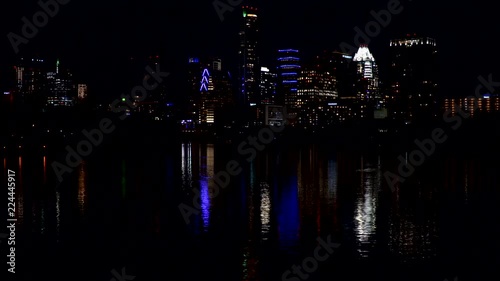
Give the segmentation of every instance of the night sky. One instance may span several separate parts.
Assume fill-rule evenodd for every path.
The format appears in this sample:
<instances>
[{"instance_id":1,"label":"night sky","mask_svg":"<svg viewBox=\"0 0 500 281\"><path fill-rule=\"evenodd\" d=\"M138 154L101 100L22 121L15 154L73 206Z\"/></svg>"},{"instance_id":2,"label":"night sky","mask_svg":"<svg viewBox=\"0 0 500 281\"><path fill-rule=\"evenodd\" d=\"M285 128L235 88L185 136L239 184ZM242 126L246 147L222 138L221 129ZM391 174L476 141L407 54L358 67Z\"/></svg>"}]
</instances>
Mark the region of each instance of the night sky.
<instances>
[{"instance_id":1,"label":"night sky","mask_svg":"<svg viewBox=\"0 0 500 281\"><path fill-rule=\"evenodd\" d=\"M139 57L159 53L168 65L164 67L175 75L186 62L189 56L213 55L232 60L237 53L240 13L238 9L225 13L225 20L221 22L212 5L212 0L194 1L169 1L147 0L120 1L116 0L98 1L71 0L67 5L61 5L61 10L28 44L20 46L20 54L29 57L35 54L48 59L61 58L62 63L70 67L79 82L88 82L92 89L100 88L99 94L110 94L112 90L111 81L118 83L123 74L123 63L131 56ZM498 32L497 10L486 0L440 4L428 0L408 2L400 1L404 9L399 15L394 15L390 25L382 30L379 36L371 40L370 48L380 64L386 63L389 39L409 32L436 37L440 54L442 79L441 92L446 95L472 95L477 82L477 76L492 73L500 82L500 73L496 70L500 59L496 54L497 47L495 43ZM325 49L337 49L341 41L353 44L355 26L362 28L372 19L369 11L387 8L387 0L353 0L329 1L319 0L297 1L274 0L258 2L261 12L262 47L266 52L262 59L264 64L269 64L276 49L283 47L300 48L306 59ZM1 31L3 38L0 42L0 60L2 89L7 81L6 68L11 67L16 57L6 36L10 31L20 34L22 16L30 17L40 9L36 1L17 0L3 3Z\"/></svg>"}]
</instances>

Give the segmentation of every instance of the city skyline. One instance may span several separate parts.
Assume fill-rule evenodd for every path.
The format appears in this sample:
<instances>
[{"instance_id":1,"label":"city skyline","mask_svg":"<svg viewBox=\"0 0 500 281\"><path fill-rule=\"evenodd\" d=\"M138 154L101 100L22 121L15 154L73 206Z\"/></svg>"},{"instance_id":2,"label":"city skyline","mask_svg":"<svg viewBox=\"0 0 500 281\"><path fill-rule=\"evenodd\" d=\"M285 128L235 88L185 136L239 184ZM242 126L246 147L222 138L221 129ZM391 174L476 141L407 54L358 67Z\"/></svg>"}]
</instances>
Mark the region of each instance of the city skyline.
<instances>
[{"instance_id":1,"label":"city skyline","mask_svg":"<svg viewBox=\"0 0 500 281\"><path fill-rule=\"evenodd\" d=\"M217 56L193 56L185 60L181 67L175 70L177 77L152 99L138 103L137 113L155 115L150 118L159 121L167 119L200 125L215 124L224 107L233 105L245 111L248 124L263 125L267 105L286 106L292 115L298 116L298 123L305 127L330 125L340 120L359 119L399 119L404 122L419 121L420 117L433 119L442 113L444 102L449 95L440 87L439 46L436 39L425 34L408 33L403 36L390 38L389 48L390 57L380 60L372 54L371 40L379 35L383 27L389 26L393 18L405 10L403 4L396 0L390 0L386 9L369 11L374 20L367 23L363 31L356 25L353 45L343 41L338 48L323 51L312 56L303 55L300 49L289 47L275 51L263 47L261 33L270 27L263 24L261 17L261 7L245 5L225 11L236 11L239 16L239 47L233 46L230 57L236 53L237 60L223 59ZM18 82L10 81L3 86L5 92L39 99L48 94L43 104L71 106L77 102L76 90L80 91L83 84L88 94L88 84L72 82L73 76L69 71L65 78L59 74L60 59L56 61L56 72L47 72L43 59L35 58L31 62L41 65L39 70L33 71L31 66L24 71L23 58L14 67ZM146 57L131 56L126 59L125 68L129 73L120 80L107 79L114 93L124 90L131 84L120 82L141 78L137 73L138 65L164 63L163 56L156 53ZM272 96L261 91L266 81L277 88ZM102 89L91 87L90 96L102 95ZM267 59L270 53L274 53L271 60ZM265 78L265 72L269 73L270 77ZM339 48L346 53L338 52Z\"/></svg>"},{"instance_id":2,"label":"city skyline","mask_svg":"<svg viewBox=\"0 0 500 281\"><path fill-rule=\"evenodd\" d=\"M119 73L121 63L129 56L144 56L159 53L169 62L169 67L176 69L180 68L187 57L210 55L218 56L231 61L236 58L237 35L240 6L231 12L226 12L224 22L220 21L211 3L200 2L200 11L196 10L189 12L187 4L175 3L171 9L161 6L152 13L151 20L166 22L160 25L152 25L145 21L137 23L136 27L128 30L129 37L120 37L109 30L112 26L116 32L123 33L119 27L126 17L133 21L133 15L142 11L151 11L153 3L145 2L140 5L134 1L121 5L101 4L102 12L92 12L84 5L72 2L61 8L60 14L29 43L21 46L20 56L30 56L39 54L47 59L54 59L58 57L69 64L77 76L89 81L92 88L106 88L106 84L98 77L93 77L93 72L104 65L113 72ZM279 48L288 47L300 49L305 57L312 57L322 50L338 49L341 42L352 43L355 34L354 27L362 28L373 19L370 11L378 11L386 7L387 1L372 2L366 5L357 2L349 4L338 2L326 5L315 1L301 4L303 6L289 4L275 6L264 3L258 3L262 17L263 48L268 51L264 53L263 61L272 61L273 52ZM370 47L375 56L383 63L389 56L387 47L391 40L407 33L416 33L436 38L442 53L440 65L461 68L460 79L447 73L443 73L443 88L447 95L468 95L458 90L465 88L454 84L456 80L465 81L472 92L477 74L475 69L483 69L488 73L494 70L492 63L467 57L460 64L449 56L454 52L466 52L466 45L461 46L457 31L460 25L480 25L479 18L471 18L467 23L457 20L466 10L455 11L455 15L447 15L438 7L428 10L428 3L421 2L408 4L400 15L394 15L390 24L382 29L379 35L371 40ZM31 15L20 8L5 16L7 32L19 32L22 26L21 17ZM64 28L76 27L72 15L77 14L76 20L93 13L98 15L96 24L101 23L102 31L95 30L87 19L81 22L86 24L77 27L63 32ZM3 69L10 67L15 56L6 37L0 46L5 57L2 62L10 62L9 65L1 65ZM191 23L184 27L194 32L184 34L167 23L178 21L183 22L189 18ZM486 9L482 9L482 22L491 20ZM491 48L484 42L476 40L474 44L483 48ZM112 6L116 11L112 17L105 14ZM316 17L296 14L303 9ZM440 22L455 25L446 31ZM148 28L146 26L162 26L161 30ZM75 40L75 34L84 34ZM59 23L68 22L68 27ZM484 24L485 33L489 25ZM153 32L158 36L147 36ZM331 16L321 17L329 12ZM310 29L316 32L304 32ZM124 38L130 38L125 44ZM95 49L99 45L103 50ZM197 42L208 42L201 45ZM65 34L64 38L59 34Z\"/></svg>"},{"instance_id":3,"label":"city skyline","mask_svg":"<svg viewBox=\"0 0 500 281\"><path fill-rule=\"evenodd\" d=\"M64 0L21 0L7 3L0 16L0 113L4 128L0 134L0 161L7 198L3 213L5 231L0 231L0 247L8 280L38 281L227 280L237 281L366 280L403 281L429 280L486 281L496 274L500 257L499 228L500 208L500 60L493 42L497 32L496 10L484 0L467 3L436 3L429 0L344 0L328 1L202 0L184 1L128 0L86 1Z\"/></svg>"}]
</instances>

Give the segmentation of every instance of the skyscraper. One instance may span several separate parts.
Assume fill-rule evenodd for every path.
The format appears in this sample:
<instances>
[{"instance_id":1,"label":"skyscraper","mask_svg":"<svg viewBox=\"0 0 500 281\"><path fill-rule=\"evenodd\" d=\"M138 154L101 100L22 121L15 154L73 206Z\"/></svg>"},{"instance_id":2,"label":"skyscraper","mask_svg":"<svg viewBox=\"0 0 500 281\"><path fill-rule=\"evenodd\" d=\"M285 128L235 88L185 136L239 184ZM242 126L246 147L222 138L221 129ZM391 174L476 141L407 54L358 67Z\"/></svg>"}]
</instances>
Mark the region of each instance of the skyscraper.
<instances>
[{"instance_id":1,"label":"skyscraper","mask_svg":"<svg viewBox=\"0 0 500 281\"><path fill-rule=\"evenodd\" d=\"M332 73L313 67L302 69L299 79L299 86L297 98L298 119L298 123L305 126L317 126L322 124L325 106L324 105L335 101L338 97L338 92L336 88L336 80Z\"/></svg>"},{"instance_id":2,"label":"skyscraper","mask_svg":"<svg viewBox=\"0 0 500 281\"><path fill-rule=\"evenodd\" d=\"M436 97L438 84L437 81L437 49L435 39L427 37L420 37L415 34L407 34L406 38L390 40L391 57L390 82L390 90L392 98L393 106L391 113L397 117L408 121L417 120L421 118L431 117L437 113L438 106Z\"/></svg>"},{"instance_id":3,"label":"skyscraper","mask_svg":"<svg viewBox=\"0 0 500 281\"><path fill-rule=\"evenodd\" d=\"M267 67L261 67L260 78L260 105L270 105L275 104L276 92L276 87L277 77L276 73L271 72L271 70Z\"/></svg>"},{"instance_id":4,"label":"skyscraper","mask_svg":"<svg viewBox=\"0 0 500 281\"><path fill-rule=\"evenodd\" d=\"M201 63L202 67L201 78L199 84L199 100L194 103L198 105L197 113L198 112L197 122L204 127L210 126L215 123L220 123L225 121L222 112L226 107L231 105L233 100L233 94L231 84L230 76L229 72L225 72L222 64L222 60L217 58L211 58L208 63Z\"/></svg>"},{"instance_id":5,"label":"skyscraper","mask_svg":"<svg viewBox=\"0 0 500 281\"><path fill-rule=\"evenodd\" d=\"M277 92L279 100L279 103L284 104L290 111L290 113L294 113L295 109L297 109L298 95L298 79L300 75L301 68L299 55L299 51L294 49L282 49L278 51L278 65L277 69L278 79L278 87Z\"/></svg>"},{"instance_id":6,"label":"skyscraper","mask_svg":"<svg viewBox=\"0 0 500 281\"><path fill-rule=\"evenodd\" d=\"M16 88L15 100L27 104L34 106L39 110L45 103L44 93L47 80L47 67L46 63L43 59L37 58L29 59L21 58L19 63L15 66L17 90Z\"/></svg>"},{"instance_id":7,"label":"skyscraper","mask_svg":"<svg viewBox=\"0 0 500 281\"><path fill-rule=\"evenodd\" d=\"M201 85L200 83L203 70L201 63L199 58L195 57L191 57L188 61L187 78L187 97L185 109L184 119L193 122L198 119L199 111L198 113L199 106L198 102L200 101L200 89Z\"/></svg>"},{"instance_id":8,"label":"skyscraper","mask_svg":"<svg viewBox=\"0 0 500 281\"><path fill-rule=\"evenodd\" d=\"M356 76L355 84L356 92L356 99L358 104L359 116L361 119L368 118L372 118L373 114L378 102L380 101L379 80L378 67L374 57L371 53L367 45L361 45L358 50L353 59L356 69Z\"/></svg>"},{"instance_id":9,"label":"skyscraper","mask_svg":"<svg viewBox=\"0 0 500 281\"><path fill-rule=\"evenodd\" d=\"M257 8L250 6L242 6L242 25L239 34L240 39L239 60L240 93L239 97L244 105L248 106L251 104L257 104L259 95L259 80L260 70L258 52L259 36L259 32Z\"/></svg>"},{"instance_id":10,"label":"skyscraper","mask_svg":"<svg viewBox=\"0 0 500 281\"><path fill-rule=\"evenodd\" d=\"M329 66L328 70L332 72L336 79L337 83L337 87L339 98L343 98L354 97L354 92L352 87L355 75L350 71L353 58L351 55L335 51L330 54Z\"/></svg>"},{"instance_id":11,"label":"skyscraper","mask_svg":"<svg viewBox=\"0 0 500 281\"><path fill-rule=\"evenodd\" d=\"M88 88L87 84L78 84L78 99L79 101L83 101L87 99L88 93Z\"/></svg>"},{"instance_id":12,"label":"skyscraper","mask_svg":"<svg viewBox=\"0 0 500 281\"><path fill-rule=\"evenodd\" d=\"M49 107L62 107L73 106L77 98L78 90L75 85L73 81L73 77L72 73L68 70L60 67L60 61L57 59L55 72L48 72L46 78L47 83L46 94L46 105Z\"/></svg>"}]
</instances>

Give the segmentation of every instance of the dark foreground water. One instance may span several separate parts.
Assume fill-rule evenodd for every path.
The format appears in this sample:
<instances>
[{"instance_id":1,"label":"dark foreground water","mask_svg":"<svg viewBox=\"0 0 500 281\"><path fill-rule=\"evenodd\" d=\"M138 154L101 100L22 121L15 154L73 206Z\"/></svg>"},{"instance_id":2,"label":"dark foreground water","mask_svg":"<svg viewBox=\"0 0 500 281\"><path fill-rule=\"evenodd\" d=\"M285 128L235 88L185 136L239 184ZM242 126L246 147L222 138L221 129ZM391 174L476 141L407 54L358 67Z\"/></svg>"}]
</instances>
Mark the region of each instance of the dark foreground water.
<instances>
[{"instance_id":1,"label":"dark foreground water","mask_svg":"<svg viewBox=\"0 0 500 281\"><path fill-rule=\"evenodd\" d=\"M67 280L109 281L114 279L112 269L134 276L136 280L263 280L455 280L498 280L500 259L500 171L497 159L466 153L474 148L467 147L457 156L451 153L440 154L431 158L394 192L388 188L384 175L385 171L397 172L397 154L384 153L372 148L364 152L340 151L317 145L277 145L269 147L250 163L230 146L184 142L176 144L130 144L125 147L109 144L93 153L57 187L51 164L55 157L11 152L2 161L3 175L9 168L16 171L17 183L16 280L56 281ZM209 193L215 184L211 178L218 172L226 170L226 164L231 160L237 160L242 166L242 174L230 178L230 184L212 199ZM188 225L179 211L179 204L193 205L193 188L199 190L199 214L190 216ZM316 250L319 238L340 244L330 253L325 249ZM8 255L5 238L0 245L3 259ZM304 261L308 271L301 268L294 272L294 265L303 266ZM321 255L322 262L315 259L315 252Z\"/></svg>"}]
</instances>

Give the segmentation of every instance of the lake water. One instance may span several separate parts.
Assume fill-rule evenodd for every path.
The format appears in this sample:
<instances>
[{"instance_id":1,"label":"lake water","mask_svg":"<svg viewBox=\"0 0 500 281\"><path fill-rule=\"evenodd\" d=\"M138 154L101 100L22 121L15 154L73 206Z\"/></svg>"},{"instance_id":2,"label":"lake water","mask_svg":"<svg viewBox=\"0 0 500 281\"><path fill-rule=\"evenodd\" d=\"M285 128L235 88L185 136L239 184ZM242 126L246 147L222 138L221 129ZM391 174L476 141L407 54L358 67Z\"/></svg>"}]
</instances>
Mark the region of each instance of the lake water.
<instances>
[{"instance_id":1,"label":"lake water","mask_svg":"<svg viewBox=\"0 0 500 281\"><path fill-rule=\"evenodd\" d=\"M78 280L107 281L113 278L112 268L137 277L133 280L294 280L454 280L498 280L497 267L500 263L500 167L491 159L466 153L460 156L444 152L430 159L393 192L388 186L383 172L397 170L398 154L375 149L356 150L336 150L324 145L270 145L250 163L230 145L186 142L163 145L157 143L120 146L110 143L97 150L58 185L51 164L59 158L41 153L36 155L11 152L2 160L4 176L9 168L16 171L17 189L16 277L20 280ZM340 244L325 260L317 262L317 267L302 275L293 273L293 266L308 260L310 268L315 266L313 259L319 238ZM230 178L229 185L212 198L209 190L214 187L213 175L226 169L226 163L236 160L242 167L241 174ZM199 190L200 209L186 223L179 209L181 202L193 207L193 188ZM4 241L0 246L4 255L7 245ZM287 270L292 271L283 278Z\"/></svg>"}]
</instances>

